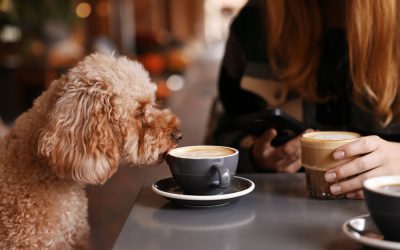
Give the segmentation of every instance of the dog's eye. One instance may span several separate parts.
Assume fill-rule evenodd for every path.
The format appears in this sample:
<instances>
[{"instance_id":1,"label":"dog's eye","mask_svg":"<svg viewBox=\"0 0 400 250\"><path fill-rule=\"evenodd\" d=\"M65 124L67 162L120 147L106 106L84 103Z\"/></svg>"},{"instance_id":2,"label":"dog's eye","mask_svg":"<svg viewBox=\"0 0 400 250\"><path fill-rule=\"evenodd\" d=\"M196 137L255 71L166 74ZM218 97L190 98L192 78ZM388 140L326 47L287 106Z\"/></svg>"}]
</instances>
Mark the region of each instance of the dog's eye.
<instances>
[{"instance_id":1,"label":"dog's eye","mask_svg":"<svg viewBox=\"0 0 400 250\"><path fill-rule=\"evenodd\" d=\"M137 111L135 114L136 119L138 117L140 117L144 115L144 112L142 111Z\"/></svg>"},{"instance_id":2,"label":"dog's eye","mask_svg":"<svg viewBox=\"0 0 400 250\"><path fill-rule=\"evenodd\" d=\"M162 103L158 101L159 102L157 102L153 104L153 108L157 109L161 109L163 105Z\"/></svg>"}]
</instances>

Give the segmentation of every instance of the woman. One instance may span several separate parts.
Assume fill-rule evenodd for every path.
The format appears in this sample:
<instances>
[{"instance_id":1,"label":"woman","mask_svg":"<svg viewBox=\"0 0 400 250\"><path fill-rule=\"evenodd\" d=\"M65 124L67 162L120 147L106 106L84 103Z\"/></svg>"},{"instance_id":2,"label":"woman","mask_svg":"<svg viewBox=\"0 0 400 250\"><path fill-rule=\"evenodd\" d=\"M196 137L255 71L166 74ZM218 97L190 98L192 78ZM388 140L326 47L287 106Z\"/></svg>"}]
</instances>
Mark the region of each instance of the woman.
<instances>
[{"instance_id":1,"label":"woman","mask_svg":"<svg viewBox=\"0 0 400 250\"><path fill-rule=\"evenodd\" d=\"M270 129L257 137L245 134L234 128L233 121L238 116L270 108L278 107L302 121L311 128L326 130L348 130L358 132L366 137L337 150L333 156L338 159L358 156L345 165L329 170L325 175L326 181L333 181L356 175L355 177L331 186L331 191L335 194L346 193L347 198L362 198L362 182L367 178L378 175L400 174L400 168L397 164L400 160L400 144L393 141L400 141L400 104L399 100L400 68L400 22L397 11L400 6L400 2L396 0L342 0L338 1L324 0L301 0L295 1L273 0L255 0L249 2L241 11L232 24L220 73L219 86L220 99L224 109L224 113L214 134L214 143L224 144L238 147L241 151L240 172L297 172L300 168L300 145L298 137L280 146L274 147L270 144L277 134L275 129Z\"/></svg>"}]
</instances>

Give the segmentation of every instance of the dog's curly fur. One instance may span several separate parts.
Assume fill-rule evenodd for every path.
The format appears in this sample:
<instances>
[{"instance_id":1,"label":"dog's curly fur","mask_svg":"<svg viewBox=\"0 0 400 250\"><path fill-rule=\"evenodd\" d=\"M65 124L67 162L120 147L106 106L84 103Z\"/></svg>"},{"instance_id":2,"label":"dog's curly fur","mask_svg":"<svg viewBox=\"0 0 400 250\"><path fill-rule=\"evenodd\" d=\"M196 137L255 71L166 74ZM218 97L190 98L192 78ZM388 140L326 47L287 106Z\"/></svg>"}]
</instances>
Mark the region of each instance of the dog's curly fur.
<instances>
[{"instance_id":1,"label":"dog's curly fur","mask_svg":"<svg viewBox=\"0 0 400 250\"><path fill-rule=\"evenodd\" d=\"M176 116L166 109L162 110L155 105L155 85L151 83L148 75L141 65L124 57L117 58L111 55L92 54L88 56L74 68L50 85L49 89L36 99L32 108L20 116L11 130L0 142L0 249L88 249L89 226L87 220L87 200L84 189L84 184L102 184L115 173L119 165L123 163L135 166L148 166L160 163L166 151L175 146L180 139L179 122Z\"/></svg>"},{"instance_id":2,"label":"dog's curly fur","mask_svg":"<svg viewBox=\"0 0 400 250\"><path fill-rule=\"evenodd\" d=\"M9 127L7 126L3 123L1 117L0 120L0 139L5 136L8 132L9 131Z\"/></svg>"}]
</instances>

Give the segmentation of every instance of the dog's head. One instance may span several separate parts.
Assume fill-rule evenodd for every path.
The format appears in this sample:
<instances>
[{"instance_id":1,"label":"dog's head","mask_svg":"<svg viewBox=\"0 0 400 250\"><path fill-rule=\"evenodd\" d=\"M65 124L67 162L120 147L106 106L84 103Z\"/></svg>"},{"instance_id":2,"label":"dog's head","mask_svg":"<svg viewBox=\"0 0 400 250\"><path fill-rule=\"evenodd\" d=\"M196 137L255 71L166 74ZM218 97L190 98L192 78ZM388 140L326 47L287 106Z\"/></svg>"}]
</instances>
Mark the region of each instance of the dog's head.
<instances>
[{"instance_id":1,"label":"dog's head","mask_svg":"<svg viewBox=\"0 0 400 250\"><path fill-rule=\"evenodd\" d=\"M148 74L140 64L123 57L116 58L115 56L94 54L87 57L58 80L54 81L47 92L35 102L36 109L45 113L46 118L45 125L40 132L38 142L38 152L49 164L51 169L61 178L71 178L80 183L99 184L104 183L117 169L122 162L137 166L147 166L157 164L161 162L166 151L175 146L181 138L178 118L168 109L159 109L155 103L155 84L151 83Z\"/></svg>"}]
</instances>

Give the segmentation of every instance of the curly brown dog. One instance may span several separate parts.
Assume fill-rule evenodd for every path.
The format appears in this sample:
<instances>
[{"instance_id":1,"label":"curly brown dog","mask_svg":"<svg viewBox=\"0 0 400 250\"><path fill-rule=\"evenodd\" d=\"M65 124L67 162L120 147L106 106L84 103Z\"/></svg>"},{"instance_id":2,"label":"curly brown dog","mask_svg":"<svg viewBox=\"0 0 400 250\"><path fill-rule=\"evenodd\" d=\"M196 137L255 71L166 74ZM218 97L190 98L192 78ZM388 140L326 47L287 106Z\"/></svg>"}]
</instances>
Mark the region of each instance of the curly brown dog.
<instances>
[{"instance_id":1,"label":"curly brown dog","mask_svg":"<svg viewBox=\"0 0 400 250\"><path fill-rule=\"evenodd\" d=\"M3 137L7 134L9 130L8 126L7 126L3 123L1 117L0 120L0 139L2 139L2 137Z\"/></svg>"},{"instance_id":2,"label":"curly brown dog","mask_svg":"<svg viewBox=\"0 0 400 250\"><path fill-rule=\"evenodd\" d=\"M50 85L49 89L36 99L32 108L18 118L10 132L0 142L0 249L88 249L89 226L87 220L87 200L84 189L84 184L102 184L114 174L121 163L136 166L148 166L158 164L162 161L165 152L175 146L181 138L178 119L168 110L160 110L155 104L155 84L151 83L148 74L141 65L124 57L117 58L111 55L94 54L87 57L74 68Z\"/></svg>"}]
</instances>

